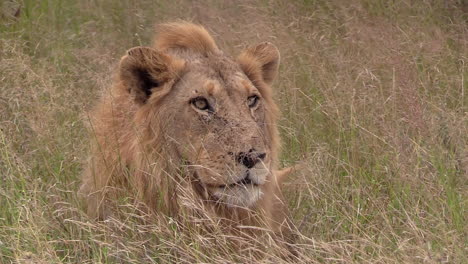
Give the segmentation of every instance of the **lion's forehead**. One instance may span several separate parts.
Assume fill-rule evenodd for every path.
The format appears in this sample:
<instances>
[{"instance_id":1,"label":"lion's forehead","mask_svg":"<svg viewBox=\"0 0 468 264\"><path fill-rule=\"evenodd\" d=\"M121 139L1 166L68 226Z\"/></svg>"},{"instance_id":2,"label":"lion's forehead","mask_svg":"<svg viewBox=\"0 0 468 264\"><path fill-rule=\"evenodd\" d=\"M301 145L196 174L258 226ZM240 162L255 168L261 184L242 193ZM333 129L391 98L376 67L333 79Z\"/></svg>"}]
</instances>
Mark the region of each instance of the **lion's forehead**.
<instances>
[{"instance_id":1,"label":"lion's forehead","mask_svg":"<svg viewBox=\"0 0 468 264\"><path fill-rule=\"evenodd\" d=\"M232 89L236 89L243 86L243 82L250 82L246 75L240 68L238 64L228 57L224 56L213 56L215 57L199 58L190 61L188 65L188 72L195 73L197 77L200 82L205 83L210 80L228 90Z\"/></svg>"}]
</instances>

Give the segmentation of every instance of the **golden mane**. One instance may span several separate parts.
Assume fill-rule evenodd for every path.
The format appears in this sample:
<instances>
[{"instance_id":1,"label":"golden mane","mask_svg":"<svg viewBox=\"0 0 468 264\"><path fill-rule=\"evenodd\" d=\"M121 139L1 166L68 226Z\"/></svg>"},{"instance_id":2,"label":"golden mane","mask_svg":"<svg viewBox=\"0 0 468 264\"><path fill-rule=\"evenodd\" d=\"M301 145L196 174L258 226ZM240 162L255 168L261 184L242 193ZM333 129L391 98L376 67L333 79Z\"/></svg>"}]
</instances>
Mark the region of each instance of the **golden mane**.
<instances>
[{"instance_id":1,"label":"golden mane","mask_svg":"<svg viewBox=\"0 0 468 264\"><path fill-rule=\"evenodd\" d=\"M220 52L214 40L204 27L187 22L174 22L160 25L158 29L159 34L156 37L154 41L154 46L157 50L180 49L187 49L205 55L212 53L218 53Z\"/></svg>"}]
</instances>

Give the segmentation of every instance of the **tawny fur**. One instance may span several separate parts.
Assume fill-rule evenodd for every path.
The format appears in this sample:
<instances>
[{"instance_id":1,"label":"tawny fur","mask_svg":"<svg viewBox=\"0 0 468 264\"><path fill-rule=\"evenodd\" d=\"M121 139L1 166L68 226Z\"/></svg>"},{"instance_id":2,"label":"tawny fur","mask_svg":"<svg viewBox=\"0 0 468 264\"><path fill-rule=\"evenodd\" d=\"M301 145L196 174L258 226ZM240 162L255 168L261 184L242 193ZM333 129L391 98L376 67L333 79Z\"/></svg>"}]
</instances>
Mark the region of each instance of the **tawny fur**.
<instances>
[{"instance_id":1,"label":"tawny fur","mask_svg":"<svg viewBox=\"0 0 468 264\"><path fill-rule=\"evenodd\" d=\"M152 48L136 48L129 50L120 62L119 73L113 86L103 96L90 116L91 148L91 155L83 176L83 182L80 192L85 199L89 216L103 219L113 212L110 206L112 201L123 195L133 195L145 203L152 212L176 216L183 207L182 196L195 198L207 215L218 218L223 222L234 229L239 225L263 227L281 233L287 221L287 209L284 205L276 176L273 172L262 187L263 196L248 208L231 207L210 200L209 189L203 182L202 178L192 177L196 173L184 164L184 160L194 158L189 146L184 158L179 143L187 141L182 137L173 139L179 135L184 135L184 124L172 124L174 115L167 114L168 104L171 109L188 105L175 95L175 86L179 87L199 81L210 91L218 89L223 78L231 78L231 72L244 72L238 76L246 76L262 97L262 112L252 112L252 116L263 121L257 129L262 137L259 142L241 140L245 146L249 142L265 147L269 160L268 166L271 172L276 171L279 147L279 138L276 123L278 116L278 109L273 100L270 86L277 72L279 61L279 52L271 43L263 43L243 51L237 60L231 60L220 52L213 39L203 27L186 22L163 24ZM244 124L243 117L225 111L224 115L230 117L237 128L249 131L249 124ZM240 151L243 147L231 142L230 144ZM186 73L195 71L199 73L194 77ZM168 124L172 125L174 131L168 131ZM256 132L241 132L254 135ZM223 77L213 77L216 73ZM151 90L141 89L149 86ZM195 78L207 78L201 81Z\"/></svg>"},{"instance_id":2,"label":"tawny fur","mask_svg":"<svg viewBox=\"0 0 468 264\"><path fill-rule=\"evenodd\" d=\"M206 55L210 53L218 53L220 52L215 42L208 32L201 26L186 22L179 22L175 23L168 23L159 26L159 33L155 40L155 49L162 50L184 48Z\"/></svg>"}]
</instances>

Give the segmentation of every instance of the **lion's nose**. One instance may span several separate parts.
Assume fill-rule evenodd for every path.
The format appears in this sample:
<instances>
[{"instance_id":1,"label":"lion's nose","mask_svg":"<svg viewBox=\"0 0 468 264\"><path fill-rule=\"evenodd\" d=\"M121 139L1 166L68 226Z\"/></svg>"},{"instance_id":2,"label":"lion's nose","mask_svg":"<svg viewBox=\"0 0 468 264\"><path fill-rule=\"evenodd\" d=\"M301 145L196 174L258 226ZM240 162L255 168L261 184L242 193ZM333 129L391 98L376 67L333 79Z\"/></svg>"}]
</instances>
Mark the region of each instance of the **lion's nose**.
<instances>
[{"instance_id":1,"label":"lion's nose","mask_svg":"<svg viewBox=\"0 0 468 264\"><path fill-rule=\"evenodd\" d=\"M258 162L262 160L266 157L266 153L262 152L257 152L253 149L250 149L249 152L241 152L236 155L236 159L238 163L242 164L248 168L250 169L251 168L255 166Z\"/></svg>"}]
</instances>

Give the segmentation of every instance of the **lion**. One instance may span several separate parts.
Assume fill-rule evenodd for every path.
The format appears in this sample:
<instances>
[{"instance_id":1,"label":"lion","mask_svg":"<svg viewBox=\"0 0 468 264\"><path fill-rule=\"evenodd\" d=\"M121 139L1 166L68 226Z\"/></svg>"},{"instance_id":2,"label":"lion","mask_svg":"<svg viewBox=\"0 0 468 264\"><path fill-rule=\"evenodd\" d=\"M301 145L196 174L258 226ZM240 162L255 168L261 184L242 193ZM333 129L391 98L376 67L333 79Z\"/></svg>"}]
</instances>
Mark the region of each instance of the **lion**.
<instances>
[{"instance_id":1,"label":"lion","mask_svg":"<svg viewBox=\"0 0 468 264\"><path fill-rule=\"evenodd\" d=\"M201 26L187 22L160 24L159 31L151 47L135 47L127 51L120 61L115 81L110 90L105 92L94 110L89 116L92 141L90 158L83 174L83 182L79 192L84 197L88 214L93 218L105 219L111 212L108 207L109 203L119 197L119 193L129 190L153 212L176 216L184 203L183 193L193 193L191 197L199 202L207 212L232 226L258 226L267 228L276 233L282 233L288 225L288 214L279 185L283 174L287 174L289 170L277 171L280 142L277 123L279 111L272 97L271 85L277 76L280 59L279 51L272 43L264 42L245 49L234 59L222 52L206 29Z\"/></svg>"}]
</instances>

